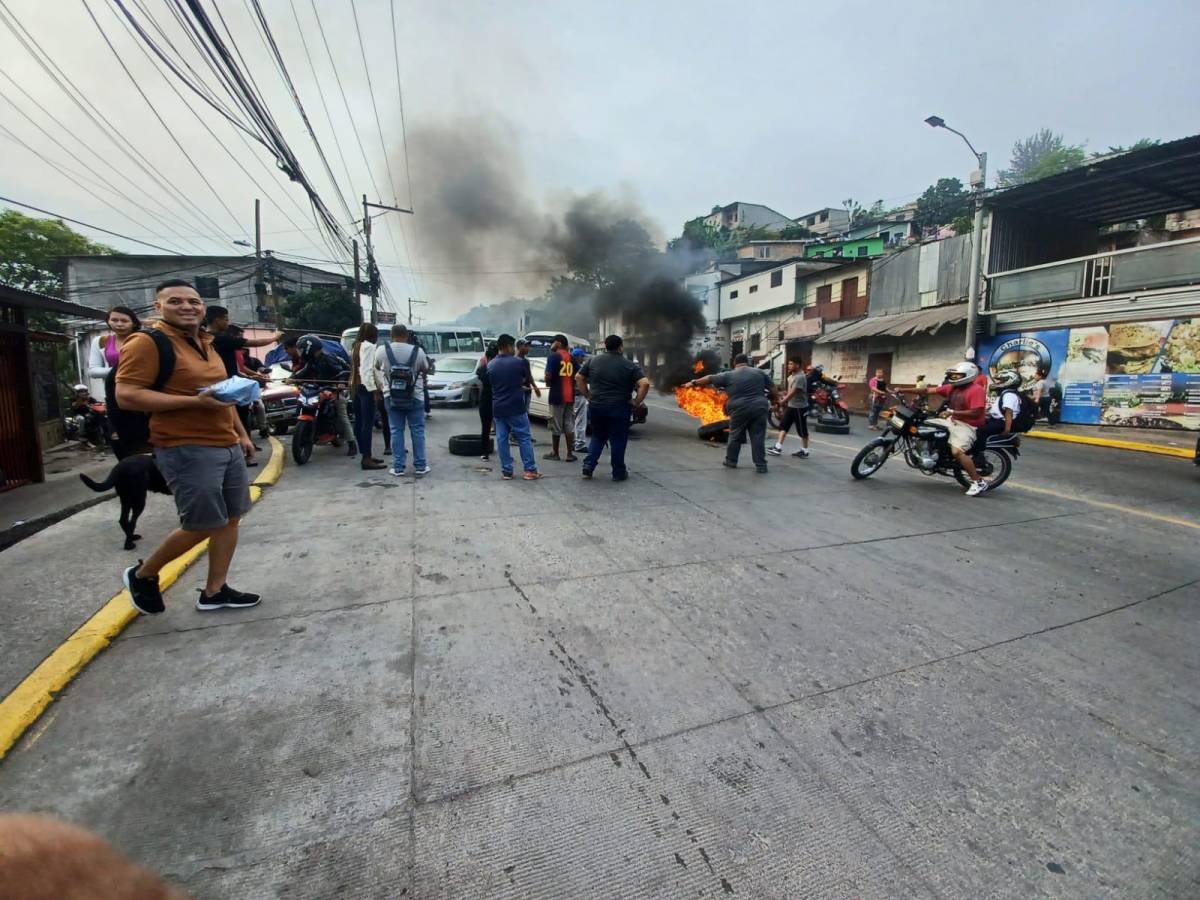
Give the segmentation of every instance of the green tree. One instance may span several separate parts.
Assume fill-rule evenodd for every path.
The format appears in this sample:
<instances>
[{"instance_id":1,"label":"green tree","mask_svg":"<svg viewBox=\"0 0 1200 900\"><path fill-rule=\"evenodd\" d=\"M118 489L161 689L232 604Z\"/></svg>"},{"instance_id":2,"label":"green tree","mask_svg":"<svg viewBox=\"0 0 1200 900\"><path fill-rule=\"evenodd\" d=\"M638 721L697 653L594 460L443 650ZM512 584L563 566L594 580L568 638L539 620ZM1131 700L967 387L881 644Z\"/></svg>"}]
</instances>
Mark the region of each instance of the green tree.
<instances>
[{"instance_id":1,"label":"green tree","mask_svg":"<svg viewBox=\"0 0 1200 900\"><path fill-rule=\"evenodd\" d=\"M962 216L968 215L971 196L958 178L941 178L934 184L929 186L918 199L916 220L921 226L938 227L950 223Z\"/></svg>"},{"instance_id":2,"label":"green tree","mask_svg":"<svg viewBox=\"0 0 1200 900\"><path fill-rule=\"evenodd\" d=\"M1017 141L1014 145L1009 167L998 172L998 184L1002 187L1010 187L1035 181L1079 166L1086 162L1087 156L1083 146L1067 144L1062 136L1045 128L1027 138Z\"/></svg>"},{"instance_id":3,"label":"green tree","mask_svg":"<svg viewBox=\"0 0 1200 900\"><path fill-rule=\"evenodd\" d=\"M337 291L305 291L287 296L282 305L281 311L288 329L338 334L346 328L359 324L362 320L362 312L358 303L350 293Z\"/></svg>"},{"instance_id":4,"label":"green tree","mask_svg":"<svg viewBox=\"0 0 1200 900\"><path fill-rule=\"evenodd\" d=\"M776 237L781 240L800 240L814 237L814 233L809 229L803 225L797 224L793 224L785 227L776 233Z\"/></svg>"},{"instance_id":5,"label":"green tree","mask_svg":"<svg viewBox=\"0 0 1200 900\"><path fill-rule=\"evenodd\" d=\"M73 230L60 220L32 218L12 209L0 213L0 280L20 288L62 298L64 290L61 265L56 261L58 257L77 255L107 255L117 253L114 249L92 241Z\"/></svg>"},{"instance_id":6,"label":"green tree","mask_svg":"<svg viewBox=\"0 0 1200 900\"><path fill-rule=\"evenodd\" d=\"M1119 145L1115 146L1110 146L1107 151L1101 152L1094 152L1090 155L1092 159L1123 153L1141 150L1161 144L1161 140L1157 139L1142 138L1127 147Z\"/></svg>"}]
</instances>

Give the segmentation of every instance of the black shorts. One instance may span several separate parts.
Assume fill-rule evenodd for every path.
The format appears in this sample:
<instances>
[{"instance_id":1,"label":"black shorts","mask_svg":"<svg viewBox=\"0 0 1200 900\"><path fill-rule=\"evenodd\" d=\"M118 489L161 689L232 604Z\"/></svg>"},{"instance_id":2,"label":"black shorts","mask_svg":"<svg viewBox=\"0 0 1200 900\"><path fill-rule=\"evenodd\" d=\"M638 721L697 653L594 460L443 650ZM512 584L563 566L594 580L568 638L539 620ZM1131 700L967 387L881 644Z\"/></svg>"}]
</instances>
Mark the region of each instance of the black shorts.
<instances>
[{"instance_id":1,"label":"black shorts","mask_svg":"<svg viewBox=\"0 0 1200 900\"><path fill-rule=\"evenodd\" d=\"M808 412L807 408L803 408L785 407L784 413L780 425L780 430L786 432L789 428L794 426L798 435L806 438L808 433L806 420Z\"/></svg>"}]
</instances>

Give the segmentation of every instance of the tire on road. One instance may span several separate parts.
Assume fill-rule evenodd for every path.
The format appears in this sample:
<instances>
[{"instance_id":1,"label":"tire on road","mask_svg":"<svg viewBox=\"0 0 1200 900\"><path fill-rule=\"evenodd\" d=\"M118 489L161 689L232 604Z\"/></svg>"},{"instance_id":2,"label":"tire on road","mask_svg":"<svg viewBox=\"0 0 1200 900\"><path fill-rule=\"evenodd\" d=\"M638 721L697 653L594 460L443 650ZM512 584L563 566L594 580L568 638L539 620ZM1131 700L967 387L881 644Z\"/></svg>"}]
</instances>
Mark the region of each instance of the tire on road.
<instances>
[{"instance_id":1,"label":"tire on road","mask_svg":"<svg viewBox=\"0 0 1200 900\"><path fill-rule=\"evenodd\" d=\"M311 421L303 421L298 424L296 432L292 440L292 454L295 461L298 465L305 465L310 460L315 438L315 424Z\"/></svg>"},{"instance_id":2,"label":"tire on road","mask_svg":"<svg viewBox=\"0 0 1200 900\"><path fill-rule=\"evenodd\" d=\"M820 433L833 434L850 434L850 425L847 423L841 424L825 423L819 421L813 425L814 430Z\"/></svg>"},{"instance_id":3,"label":"tire on road","mask_svg":"<svg viewBox=\"0 0 1200 900\"><path fill-rule=\"evenodd\" d=\"M479 434L462 434L450 436L448 447L450 454L461 456L479 456L485 453L492 453L494 449L494 441L490 436L487 440L485 449L484 442Z\"/></svg>"},{"instance_id":4,"label":"tire on road","mask_svg":"<svg viewBox=\"0 0 1200 900\"><path fill-rule=\"evenodd\" d=\"M697 430L697 435L700 439L720 443L727 443L729 438L729 429L730 423L728 419L718 421L700 426Z\"/></svg>"},{"instance_id":5,"label":"tire on road","mask_svg":"<svg viewBox=\"0 0 1200 900\"><path fill-rule=\"evenodd\" d=\"M856 456L851 465L851 473L853 478L860 480L871 476L881 468L890 454L886 449L887 445L883 439L877 438L862 448Z\"/></svg>"},{"instance_id":6,"label":"tire on road","mask_svg":"<svg viewBox=\"0 0 1200 900\"><path fill-rule=\"evenodd\" d=\"M988 448L983 451L983 455L992 468L992 474L984 480L988 481L988 491L998 489L1008 478L1012 470L1012 461L1008 454L999 448ZM955 478L964 489L970 487L971 482L964 471L956 466L954 470Z\"/></svg>"}]
</instances>

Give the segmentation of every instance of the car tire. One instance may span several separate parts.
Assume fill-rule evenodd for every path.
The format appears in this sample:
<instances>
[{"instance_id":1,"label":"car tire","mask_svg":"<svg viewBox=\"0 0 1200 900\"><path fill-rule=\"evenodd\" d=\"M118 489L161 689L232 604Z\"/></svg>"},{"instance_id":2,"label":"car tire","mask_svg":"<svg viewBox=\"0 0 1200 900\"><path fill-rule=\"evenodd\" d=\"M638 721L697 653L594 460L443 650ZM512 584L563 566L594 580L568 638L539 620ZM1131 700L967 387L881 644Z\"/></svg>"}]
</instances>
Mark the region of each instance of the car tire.
<instances>
[{"instance_id":1,"label":"car tire","mask_svg":"<svg viewBox=\"0 0 1200 900\"><path fill-rule=\"evenodd\" d=\"M449 451L452 455L463 456L480 456L485 453L491 454L494 450L494 440L490 437L486 440L486 449L483 440L479 434L461 434L450 436L448 445Z\"/></svg>"}]
</instances>

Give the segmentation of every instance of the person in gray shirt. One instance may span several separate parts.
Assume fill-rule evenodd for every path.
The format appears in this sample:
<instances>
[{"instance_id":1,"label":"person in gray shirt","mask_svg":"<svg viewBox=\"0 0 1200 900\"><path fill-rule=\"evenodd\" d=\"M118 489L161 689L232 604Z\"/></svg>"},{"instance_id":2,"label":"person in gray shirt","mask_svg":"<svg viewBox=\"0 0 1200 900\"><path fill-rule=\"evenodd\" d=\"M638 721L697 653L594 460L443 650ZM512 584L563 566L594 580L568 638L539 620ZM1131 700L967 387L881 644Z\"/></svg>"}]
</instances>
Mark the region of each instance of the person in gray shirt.
<instances>
[{"instance_id":1,"label":"person in gray shirt","mask_svg":"<svg viewBox=\"0 0 1200 900\"><path fill-rule=\"evenodd\" d=\"M588 400L592 425L592 438L582 469L582 478L590 479L606 444L609 446L613 481L625 481L628 475L624 459L633 408L642 404L651 385L639 364L623 356L623 341L619 335L609 335L604 340L605 349L587 360L576 374L576 388ZM636 392L632 402L629 396Z\"/></svg>"},{"instance_id":2,"label":"person in gray shirt","mask_svg":"<svg viewBox=\"0 0 1200 900\"><path fill-rule=\"evenodd\" d=\"M724 389L728 396L725 407L730 419L730 429L724 466L736 469L743 436L748 434L756 472L764 474L768 471L765 450L765 436L770 405L778 405L779 399L777 388L766 371L750 367L746 354L739 354L733 359L735 369L689 381L687 387L711 386Z\"/></svg>"}]
</instances>

